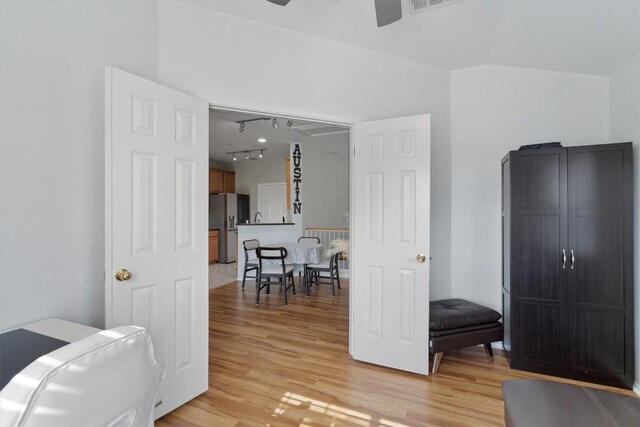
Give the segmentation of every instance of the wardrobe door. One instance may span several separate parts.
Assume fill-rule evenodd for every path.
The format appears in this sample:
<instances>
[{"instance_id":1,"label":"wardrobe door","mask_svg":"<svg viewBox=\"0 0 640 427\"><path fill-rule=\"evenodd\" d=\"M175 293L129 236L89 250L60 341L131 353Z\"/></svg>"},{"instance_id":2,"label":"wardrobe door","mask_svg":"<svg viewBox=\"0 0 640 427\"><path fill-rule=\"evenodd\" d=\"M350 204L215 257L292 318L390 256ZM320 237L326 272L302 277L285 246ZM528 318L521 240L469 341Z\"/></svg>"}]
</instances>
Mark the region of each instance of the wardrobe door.
<instances>
[{"instance_id":1,"label":"wardrobe door","mask_svg":"<svg viewBox=\"0 0 640 427\"><path fill-rule=\"evenodd\" d=\"M632 162L631 143L570 148L568 157L570 270L569 312L570 316L570 345L569 364L572 374L579 378L615 385L631 386L633 379L633 332L632 209Z\"/></svg>"},{"instance_id":2,"label":"wardrobe door","mask_svg":"<svg viewBox=\"0 0 640 427\"><path fill-rule=\"evenodd\" d=\"M511 344L513 368L558 374L567 371L567 357L566 312L565 308L566 292L562 251L567 248L566 201L566 149L543 149L541 150L520 151L511 153L511 299L512 317Z\"/></svg>"}]
</instances>

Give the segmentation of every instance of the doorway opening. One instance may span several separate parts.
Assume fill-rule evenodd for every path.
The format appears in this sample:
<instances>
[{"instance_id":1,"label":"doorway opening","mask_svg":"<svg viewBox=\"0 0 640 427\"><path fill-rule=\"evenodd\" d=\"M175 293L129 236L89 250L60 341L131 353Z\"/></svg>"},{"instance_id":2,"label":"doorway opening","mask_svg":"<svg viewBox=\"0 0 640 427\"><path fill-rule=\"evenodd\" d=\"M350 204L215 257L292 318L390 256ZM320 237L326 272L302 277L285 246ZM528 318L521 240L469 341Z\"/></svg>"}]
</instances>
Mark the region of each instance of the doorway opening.
<instances>
[{"instance_id":1,"label":"doorway opening","mask_svg":"<svg viewBox=\"0 0 640 427\"><path fill-rule=\"evenodd\" d=\"M340 251L336 257L340 280L345 281L350 278L349 251L351 199L350 195L351 141L351 127L347 125L266 113L231 110L212 106L209 113L209 151L210 155L209 194L209 287L234 286L244 293L247 302L255 304L255 270L248 271L243 285L246 259L255 260L255 251L249 251L246 257L243 241L257 240L260 245L293 244L303 237L316 238L320 243L315 259L295 259L294 255L288 261L295 261L295 282L297 299L303 298L305 264L328 264L332 254ZM276 291L260 304L283 306L282 292ZM311 286L309 299L318 293L332 293L332 286ZM335 297L349 300L348 292L339 289Z\"/></svg>"}]
</instances>

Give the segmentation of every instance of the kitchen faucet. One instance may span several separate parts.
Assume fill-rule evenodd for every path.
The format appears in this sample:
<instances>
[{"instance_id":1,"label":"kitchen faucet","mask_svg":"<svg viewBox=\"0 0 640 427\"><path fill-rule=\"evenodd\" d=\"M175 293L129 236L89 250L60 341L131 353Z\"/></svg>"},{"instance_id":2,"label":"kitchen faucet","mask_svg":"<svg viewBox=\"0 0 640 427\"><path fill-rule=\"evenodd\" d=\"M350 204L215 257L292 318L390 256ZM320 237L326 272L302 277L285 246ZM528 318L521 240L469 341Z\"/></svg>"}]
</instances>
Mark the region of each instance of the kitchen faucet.
<instances>
[{"instance_id":1,"label":"kitchen faucet","mask_svg":"<svg viewBox=\"0 0 640 427\"><path fill-rule=\"evenodd\" d=\"M257 211L254 216L254 223L262 223L263 217L262 219L262 214L258 211ZM260 219L258 222L258 215Z\"/></svg>"}]
</instances>

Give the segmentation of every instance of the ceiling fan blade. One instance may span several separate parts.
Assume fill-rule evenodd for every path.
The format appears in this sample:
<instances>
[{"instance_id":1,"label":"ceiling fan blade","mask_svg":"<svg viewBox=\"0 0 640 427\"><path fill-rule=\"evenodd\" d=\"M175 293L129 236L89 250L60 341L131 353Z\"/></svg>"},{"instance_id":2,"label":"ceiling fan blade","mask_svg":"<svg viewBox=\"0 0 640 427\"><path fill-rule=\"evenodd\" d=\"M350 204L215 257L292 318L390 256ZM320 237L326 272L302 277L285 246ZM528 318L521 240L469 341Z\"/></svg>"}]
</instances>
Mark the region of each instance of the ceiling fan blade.
<instances>
[{"instance_id":1,"label":"ceiling fan blade","mask_svg":"<svg viewBox=\"0 0 640 427\"><path fill-rule=\"evenodd\" d=\"M402 15L401 0L374 0L377 20L377 26L380 27L388 25L401 19Z\"/></svg>"},{"instance_id":2,"label":"ceiling fan blade","mask_svg":"<svg viewBox=\"0 0 640 427\"><path fill-rule=\"evenodd\" d=\"M289 0L266 0L274 4L281 6L285 6L291 1Z\"/></svg>"}]
</instances>

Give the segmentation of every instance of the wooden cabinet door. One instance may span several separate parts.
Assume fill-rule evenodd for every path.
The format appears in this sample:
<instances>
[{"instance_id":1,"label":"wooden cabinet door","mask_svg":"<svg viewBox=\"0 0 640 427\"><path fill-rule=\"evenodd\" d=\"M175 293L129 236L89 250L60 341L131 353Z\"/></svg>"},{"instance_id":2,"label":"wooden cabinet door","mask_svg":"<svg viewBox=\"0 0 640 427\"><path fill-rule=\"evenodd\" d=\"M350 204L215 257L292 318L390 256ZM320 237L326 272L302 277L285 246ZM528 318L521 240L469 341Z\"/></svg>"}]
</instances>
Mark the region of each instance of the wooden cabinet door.
<instances>
[{"instance_id":1,"label":"wooden cabinet door","mask_svg":"<svg viewBox=\"0 0 640 427\"><path fill-rule=\"evenodd\" d=\"M219 233L216 229L216 231L209 231L209 264L217 263L219 259Z\"/></svg>"},{"instance_id":2,"label":"wooden cabinet door","mask_svg":"<svg viewBox=\"0 0 640 427\"><path fill-rule=\"evenodd\" d=\"M223 192L226 193L235 193L235 172L230 172L224 171L223 174L223 185L224 189Z\"/></svg>"},{"instance_id":3,"label":"wooden cabinet door","mask_svg":"<svg viewBox=\"0 0 640 427\"><path fill-rule=\"evenodd\" d=\"M566 271L568 264L563 267L562 250L567 251L567 218L566 149L547 149L515 152L511 154L510 176L511 194L511 260L510 283L511 305L511 351L513 368L558 374L567 371Z\"/></svg>"},{"instance_id":4,"label":"wooden cabinet door","mask_svg":"<svg viewBox=\"0 0 640 427\"><path fill-rule=\"evenodd\" d=\"M633 224L632 219L632 190L633 180L631 143L569 148L568 163L569 209L569 253L568 270L570 279L569 312L570 321L569 358L570 370L574 376L606 383L630 387L633 382L633 315L632 294L633 290L632 249Z\"/></svg>"},{"instance_id":5,"label":"wooden cabinet door","mask_svg":"<svg viewBox=\"0 0 640 427\"><path fill-rule=\"evenodd\" d=\"M209 193L220 193L224 192L223 179L223 171L215 169L209 169Z\"/></svg>"}]
</instances>

